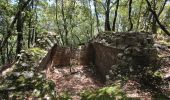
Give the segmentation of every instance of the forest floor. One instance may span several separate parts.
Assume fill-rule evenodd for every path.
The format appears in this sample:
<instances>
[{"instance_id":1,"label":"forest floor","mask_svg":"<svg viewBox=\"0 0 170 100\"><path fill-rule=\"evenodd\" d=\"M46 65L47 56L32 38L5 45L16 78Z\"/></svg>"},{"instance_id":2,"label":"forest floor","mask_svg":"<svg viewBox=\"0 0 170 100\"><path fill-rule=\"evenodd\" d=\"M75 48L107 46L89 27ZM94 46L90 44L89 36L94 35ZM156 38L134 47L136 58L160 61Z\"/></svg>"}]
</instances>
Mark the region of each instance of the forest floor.
<instances>
[{"instance_id":1,"label":"forest floor","mask_svg":"<svg viewBox=\"0 0 170 100\"><path fill-rule=\"evenodd\" d=\"M81 66L81 65L79 66L74 66L71 68L72 72L71 70L70 72L70 67L66 66L66 67L59 68L55 68L52 70L47 70L46 74L48 78L54 81L56 85L56 90L59 95L62 95L62 93L67 93L72 96L73 100L77 100L81 99L76 95L81 95L78 93L81 93L86 90L94 90L104 86L104 85L97 77L93 69L90 68L86 66Z\"/></svg>"},{"instance_id":2,"label":"forest floor","mask_svg":"<svg viewBox=\"0 0 170 100\"><path fill-rule=\"evenodd\" d=\"M46 74L48 78L54 81L56 85L56 90L59 95L63 95L63 93L67 93L72 96L72 100L80 100L79 93L81 93L84 91L91 90L95 90L103 87L104 86L105 86L100 80L95 73L94 70L86 66L76 66L72 67L72 73L70 72L70 68L68 67L56 68L50 71L51 70L47 70ZM124 89L126 92L128 97L134 98L138 98L146 100L150 100L151 96L149 92L145 92L139 89L140 85L140 84L134 81L130 80L129 80L124 87Z\"/></svg>"},{"instance_id":3,"label":"forest floor","mask_svg":"<svg viewBox=\"0 0 170 100\"><path fill-rule=\"evenodd\" d=\"M46 77L54 81L56 85L56 90L58 94L62 95L62 93L67 93L71 95L73 100L80 100L79 93L81 93L86 90L94 90L102 87L105 86L100 80L97 76L94 69L86 66L75 66L71 67L71 71L72 70L70 73L70 67L66 66L67 67L48 69L46 72ZM161 65L161 69L160 69L163 74L164 79L165 78L170 77L170 52L169 45L163 43L159 40L156 40L155 45L157 48L158 52L158 56L162 59L164 59ZM151 100L151 93L149 92L144 91L140 89L139 90L140 84L134 81L130 80L124 85L123 89L126 93L128 97L136 98L140 98L142 100Z\"/></svg>"}]
</instances>

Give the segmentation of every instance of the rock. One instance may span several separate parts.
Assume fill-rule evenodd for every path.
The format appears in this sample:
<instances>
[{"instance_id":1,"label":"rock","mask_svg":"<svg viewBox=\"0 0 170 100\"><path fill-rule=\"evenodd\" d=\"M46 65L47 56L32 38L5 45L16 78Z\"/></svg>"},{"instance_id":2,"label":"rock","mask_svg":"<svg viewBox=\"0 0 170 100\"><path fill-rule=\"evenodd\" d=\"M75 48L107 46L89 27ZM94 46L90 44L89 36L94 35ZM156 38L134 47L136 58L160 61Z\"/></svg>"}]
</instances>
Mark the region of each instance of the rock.
<instances>
[{"instance_id":1,"label":"rock","mask_svg":"<svg viewBox=\"0 0 170 100\"><path fill-rule=\"evenodd\" d=\"M96 66L96 68L106 82L106 75L113 76L108 79L114 78L113 79L119 75L121 76L124 75L132 74L132 73L137 75L140 73L138 72L148 71L145 69L149 69L146 67L152 67L157 65L157 51L155 47L153 46L153 42L154 42L152 37L150 34L142 32L120 32L114 33L108 32L110 33L105 32L104 34L100 34L90 43L93 45L95 54L94 56L95 60L94 62ZM105 42L101 42L99 41L103 41L104 38ZM107 45L110 44L109 46ZM141 67L136 67L139 66Z\"/></svg>"}]
</instances>

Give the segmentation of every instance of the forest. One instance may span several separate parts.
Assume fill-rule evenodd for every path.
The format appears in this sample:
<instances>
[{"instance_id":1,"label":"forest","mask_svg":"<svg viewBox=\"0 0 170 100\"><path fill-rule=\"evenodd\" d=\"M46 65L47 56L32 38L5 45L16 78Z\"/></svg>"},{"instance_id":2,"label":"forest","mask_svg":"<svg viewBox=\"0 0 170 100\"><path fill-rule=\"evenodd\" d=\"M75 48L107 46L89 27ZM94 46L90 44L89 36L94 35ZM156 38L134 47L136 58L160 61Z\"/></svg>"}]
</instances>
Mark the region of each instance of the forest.
<instances>
[{"instance_id":1,"label":"forest","mask_svg":"<svg viewBox=\"0 0 170 100\"><path fill-rule=\"evenodd\" d=\"M170 0L0 0L0 100L170 100Z\"/></svg>"}]
</instances>

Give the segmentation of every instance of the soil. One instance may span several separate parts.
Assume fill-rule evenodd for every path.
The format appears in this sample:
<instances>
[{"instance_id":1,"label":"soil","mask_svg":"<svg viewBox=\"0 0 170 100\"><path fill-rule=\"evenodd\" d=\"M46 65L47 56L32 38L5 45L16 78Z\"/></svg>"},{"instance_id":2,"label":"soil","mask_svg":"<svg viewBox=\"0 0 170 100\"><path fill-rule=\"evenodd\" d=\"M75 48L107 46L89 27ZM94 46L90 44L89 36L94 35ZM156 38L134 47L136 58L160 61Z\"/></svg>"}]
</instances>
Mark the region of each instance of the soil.
<instances>
[{"instance_id":1,"label":"soil","mask_svg":"<svg viewBox=\"0 0 170 100\"><path fill-rule=\"evenodd\" d=\"M54 81L56 85L56 88L57 94L62 95L62 94L67 92L68 93L71 95L73 100L80 100L79 93L82 93L83 91L90 90L94 90L104 87L102 86L106 86L100 80L97 76L93 69L86 66L73 66L72 68L72 72L70 72L70 67L66 66L67 67L58 68L54 68L51 70L47 70L46 74L48 78ZM129 80L125 85L123 88L126 92L128 97L135 98L139 98L143 100L151 100L151 95L149 92L145 92L139 89L140 85L139 83L135 82L136 81Z\"/></svg>"},{"instance_id":2,"label":"soil","mask_svg":"<svg viewBox=\"0 0 170 100\"><path fill-rule=\"evenodd\" d=\"M78 93L81 93L86 90L94 90L104 86L104 84L98 79L96 74L95 73L94 69L86 66L72 66L70 72L70 67L68 66L60 68L54 68L51 70L47 70L46 74L48 78L54 81L56 85L56 90L59 95L61 95L66 92L70 94L72 96L73 100L78 100L80 99L78 95L81 95Z\"/></svg>"}]
</instances>

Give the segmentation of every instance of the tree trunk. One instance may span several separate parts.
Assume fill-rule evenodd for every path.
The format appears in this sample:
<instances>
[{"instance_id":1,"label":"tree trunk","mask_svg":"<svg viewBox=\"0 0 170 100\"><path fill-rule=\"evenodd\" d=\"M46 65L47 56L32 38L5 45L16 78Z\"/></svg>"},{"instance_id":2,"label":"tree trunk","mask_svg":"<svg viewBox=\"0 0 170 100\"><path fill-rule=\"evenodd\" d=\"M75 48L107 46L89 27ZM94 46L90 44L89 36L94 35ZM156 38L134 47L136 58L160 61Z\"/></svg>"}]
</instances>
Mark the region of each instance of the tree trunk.
<instances>
[{"instance_id":1,"label":"tree trunk","mask_svg":"<svg viewBox=\"0 0 170 100\"><path fill-rule=\"evenodd\" d=\"M32 26L31 23L31 19L30 17L28 25L29 29L28 34L28 48L30 48L31 42L31 34L32 33L31 29L32 31L31 26Z\"/></svg>"},{"instance_id":2,"label":"tree trunk","mask_svg":"<svg viewBox=\"0 0 170 100\"><path fill-rule=\"evenodd\" d=\"M90 4L90 0L88 0L88 4L90 11L90 38L92 38L93 34L93 17L91 9L92 9L91 5Z\"/></svg>"},{"instance_id":3,"label":"tree trunk","mask_svg":"<svg viewBox=\"0 0 170 100\"><path fill-rule=\"evenodd\" d=\"M94 4L95 16L96 16L97 28L98 32L100 32L100 24L98 14L97 8L97 4L96 0L93 0Z\"/></svg>"},{"instance_id":4,"label":"tree trunk","mask_svg":"<svg viewBox=\"0 0 170 100\"><path fill-rule=\"evenodd\" d=\"M35 44L34 43L35 37L35 30L32 26L31 31L31 45Z\"/></svg>"},{"instance_id":5,"label":"tree trunk","mask_svg":"<svg viewBox=\"0 0 170 100\"><path fill-rule=\"evenodd\" d=\"M17 37L17 41L16 54L20 54L23 44L23 26L24 22L22 13L21 11L18 15L18 16L17 20L18 18L17 23L17 34L18 32ZM19 3L20 4L23 2L20 0Z\"/></svg>"},{"instance_id":6,"label":"tree trunk","mask_svg":"<svg viewBox=\"0 0 170 100\"><path fill-rule=\"evenodd\" d=\"M1 47L0 48L3 48L5 46L8 39L12 34L12 31L17 20L19 15L20 15L20 14L27 6L30 2L32 0L27 0L29 1L24 2L20 8L16 13L14 18L10 25L9 30L8 28L7 34L4 39L2 43L1 42Z\"/></svg>"},{"instance_id":7,"label":"tree trunk","mask_svg":"<svg viewBox=\"0 0 170 100\"><path fill-rule=\"evenodd\" d=\"M159 17L163 11L168 0L165 0L162 5L158 13L158 19Z\"/></svg>"},{"instance_id":8,"label":"tree trunk","mask_svg":"<svg viewBox=\"0 0 170 100\"><path fill-rule=\"evenodd\" d=\"M131 16L132 4L132 0L129 0L129 13L128 20L129 18L130 28L127 30L130 31L133 29L133 25Z\"/></svg>"},{"instance_id":9,"label":"tree trunk","mask_svg":"<svg viewBox=\"0 0 170 100\"><path fill-rule=\"evenodd\" d=\"M4 65L5 63L5 58L4 54L6 53L4 53L2 48L0 48L1 50L0 54L1 52L1 63L0 64Z\"/></svg>"},{"instance_id":10,"label":"tree trunk","mask_svg":"<svg viewBox=\"0 0 170 100\"><path fill-rule=\"evenodd\" d=\"M33 21L32 23L33 15L31 15L30 17L29 15L28 28L29 26L28 37L28 48L32 47L31 46L31 41L32 29L32 25ZM29 13L31 13L31 12L34 8L34 0L32 0L31 3L31 5L29 7Z\"/></svg>"},{"instance_id":11,"label":"tree trunk","mask_svg":"<svg viewBox=\"0 0 170 100\"><path fill-rule=\"evenodd\" d=\"M159 20L158 16L154 10L153 10L149 1L147 0L146 0L149 10L153 15L156 21L162 30L169 36L170 36L170 32L166 29L164 25L162 25L162 24Z\"/></svg>"},{"instance_id":12,"label":"tree trunk","mask_svg":"<svg viewBox=\"0 0 170 100\"><path fill-rule=\"evenodd\" d=\"M56 25L57 23L58 32L60 35L61 41L62 43L60 44L64 45L64 41L63 34L61 32L60 26L58 20L58 7L57 9L58 5L58 0L55 0L56 8Z\"/></svg>"},{"instance_id":13,"label":"tree trunk","mask_svg":"<svg viewBox=\"0 0 170 100\"><path fill-rule=\"evenodd\" d=\"M142 0L140 4L140 6L139 10L137 23L136 28L136 32L138 30L140 23L141 13L143 2L143 0Z\"/></svg>"},{"instance_id":14,"label":"tree trunk","mask_svg":"<svg viewBox=\"0 0 170 100\"><path fill-rule=\"evenodd\" d=\"M64 12L64 1L62 0L62 6L61 10L63 22L64 22L63 25L65 33L65 38L64 36L65 40L65 44L68 45L68 33L66 20Z\"/></svg>"},{"instance_id":15,"label":"tree trunk","mask_svg":"<svg viewBox=\"0 0 170 100\"><path fill-rule=\"evenodd\" d=\"M117 15L119 4L119 0L117 0L117 3L115 11L114 18L113 22L112 31L115 31L116 23Z\"/></svg>"},{"instance_id":16,"label":"tree trunk","mask_svg":"<svg viewBox=\"0 0 170 100\"><path fill-rule=\"evenodd\" d=\"M110 24L110 17L109 19L110 15L110 0L106 0L106 5L105 18L105 31L111 31Z\"/></svg>"},{"instance_id":17,"label":"tree trunk","mask_svg":"<svg viewBox=\"0 0 170 100\"><path fill-rule=\"evenodd\" d=\"M157 34L157 29L156 20L154 16L152 16L152 32L153 34ZM154 13L156 10L156 2L157 1L153 0L153 7Z\"/></svg>"}]
</instances>

